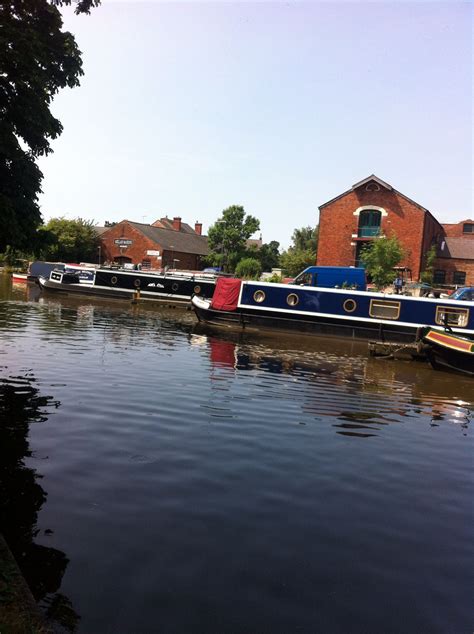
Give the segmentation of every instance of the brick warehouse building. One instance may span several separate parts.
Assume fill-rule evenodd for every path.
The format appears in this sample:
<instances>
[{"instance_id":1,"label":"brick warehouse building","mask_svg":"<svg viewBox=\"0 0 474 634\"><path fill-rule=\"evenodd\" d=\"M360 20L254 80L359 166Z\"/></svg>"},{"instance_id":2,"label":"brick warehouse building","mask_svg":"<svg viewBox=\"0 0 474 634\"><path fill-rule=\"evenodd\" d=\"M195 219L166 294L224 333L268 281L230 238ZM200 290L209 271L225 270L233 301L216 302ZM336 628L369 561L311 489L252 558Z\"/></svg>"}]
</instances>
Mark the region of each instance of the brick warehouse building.
<instances>
[{"instance_id":1,"label":"brick warehouse building","mask_svg":"<svg viewBox=\"0 0 474 634\"><path fill-rule=\"evenodd\" d=\"M187 224L182 222L180 217L175 217L172 221L167 218L158 219L152 225L124 220L110 227L102 228L97 228L100 235L101 261L119 264L138 264L145 269L159 269L167 267L188 270L202 270L201 260L209 253L207 238L201 235L202 231L202 224L196 222L194 230Z\"/></svg>"},{"instance_id":2,"label":"brick warehouse building","mask_svg":"<svg viewBox=\"0 0 474 634\"><path fill-rule=\"evenodd\" d=\"M418 280L425 265L426 255L432 245L437 247L437 258L435 264L435 282L449 284L474 284L474 228L474 221L467 220L457 224L443 225L425 208L373 174L353 186L347 191L320 206L319 239L317 265L348 266L357 266L362 248L380 235L396 235L403 246L406 256L400 264L410 269L414 280Z\"/></svg>"}]
</instances>

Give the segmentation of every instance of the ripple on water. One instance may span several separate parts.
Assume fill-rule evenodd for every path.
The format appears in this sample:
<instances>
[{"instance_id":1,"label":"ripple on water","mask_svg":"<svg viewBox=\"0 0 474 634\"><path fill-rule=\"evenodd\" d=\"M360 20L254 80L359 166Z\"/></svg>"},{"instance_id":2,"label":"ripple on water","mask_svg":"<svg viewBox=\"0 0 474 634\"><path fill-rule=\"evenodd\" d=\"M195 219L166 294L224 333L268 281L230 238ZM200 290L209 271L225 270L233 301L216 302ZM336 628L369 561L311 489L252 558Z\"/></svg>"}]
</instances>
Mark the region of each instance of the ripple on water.
<instances>
[{"instance_id":1,"label":"ripple on water","mask_svg":"<svg viewBox=\"0 0 474 634\"><path fill-rule=\"evenodd\" d=\"M471 583L474 548L472 530L472 418L474 390L466 379L431 372L425 366L395 362L383 364L329 342L298 347L283 338L270 344L223 335L193 334L187 318L180 321L179 311L136 310L105 304L82 306L68 302L49 304L0 302L0 348L3 352L1 373L23 399L32 385L53 399L29 431L28 440L33 456L24 460L36 470L48 497L35 524L43 531L37 542L64 551L70 562L60 588L81 615L79 631L249 632L335 632L464 631L472 621Z\"/></svg>"}]
</instances>

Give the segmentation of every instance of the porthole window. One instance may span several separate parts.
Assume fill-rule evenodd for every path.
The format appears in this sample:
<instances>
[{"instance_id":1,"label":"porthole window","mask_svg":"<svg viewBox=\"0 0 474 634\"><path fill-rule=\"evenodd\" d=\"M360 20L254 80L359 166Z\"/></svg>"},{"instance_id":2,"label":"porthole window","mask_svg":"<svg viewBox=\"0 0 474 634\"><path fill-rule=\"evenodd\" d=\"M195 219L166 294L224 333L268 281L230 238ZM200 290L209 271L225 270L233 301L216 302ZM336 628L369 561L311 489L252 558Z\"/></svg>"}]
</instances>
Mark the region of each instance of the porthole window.
<instances>
[{"instance_id":1,"label":"porthole window","mask_svg":"<svg viewBox=\"0 0 474 634\"><path fill-rule=\"evenodd\" d=\"M292 293L287 296L287 304L290 306L296 306L299 302L299 296L294 293Z\"/></svg>"},{"instance_id":2,"label":"porthole window","mask_svg":"<svg viewBox=\"0 0 474 634\"><path fill-rule=\"evenodd\" d=\"M139 288L141 284L141 280L140 279L136 279L134 282L134 286L137 288Z\"/></svg>"},{"instance_id":3,"label":"porthole window","mask_svg":"<svg viewBox=\"0 0 474 634\"><path fill-rule=\"evenodd\" d=\"M262 303L265 299L265 293L261 290L256 290L253 296L255 302L260 303Z\"/></svg>"},{"instance_id":4,"label":"porthole window","mask_svg":"<svg viewBox=\"0 0 474 634\"><path fill-rule=\"evenodd\" d=\"M348 299L344 301L343 307L346 312L354 312L357 307L357 303L352 299Z\"/></svg>"},{"instance_id":5,"label":"porthole window","mask_svg":"<svg viewBox=\"0 0 474 634\"><path fill-rule=\"evenodd\" d=\"M179 287L177 283L175 283L177 282L173 283L171 288L172 288L173 291L177 291Z\"/></svg>"},{"instance_id":6,"label":"porthole window","mask_svg":"<svg viewBox=\"0 0 474 634\"><path fill-rule=\"evenodd\" d=\"M201 287L198 285L197 284L194 288L194 292L195 294L199 294L201 291Z\"/></svg>"},{"instance_id":7,"label":"porthole window","mask_svg":"<svg viewBox=\"0 0 474 634\"><path fill-rule=\"evenodd\" d=\"M115 275L111 277L111 283L114 285L116 285L118 280L117 275L116 277Z\"/></svg>"}]
</instances>

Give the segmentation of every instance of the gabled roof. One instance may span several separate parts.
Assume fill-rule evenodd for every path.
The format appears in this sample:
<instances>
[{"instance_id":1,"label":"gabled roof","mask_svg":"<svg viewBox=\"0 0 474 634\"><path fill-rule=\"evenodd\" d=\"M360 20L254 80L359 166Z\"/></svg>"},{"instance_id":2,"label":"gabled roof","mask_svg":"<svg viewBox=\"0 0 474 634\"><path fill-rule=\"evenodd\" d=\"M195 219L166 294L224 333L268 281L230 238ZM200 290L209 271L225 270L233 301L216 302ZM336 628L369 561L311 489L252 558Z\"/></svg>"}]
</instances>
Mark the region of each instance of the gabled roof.
<instances>
[{"instance_id":1,"label":"gabled roof","mask_svg":"<svg viewBox=\"0 0 474 634\"><path fill-rule=\"evenodd\" d=\"M351 189L354 190L372 181L373 181L379 185L389 190L390 191L393 189L392 186L376 176L376 175L373 174L353 185Z\"/></svg>"},{"instance_id":2,"label":"gabled roof","mask_svg":"<svg viewBox=\"0 0 474 634\"><path fill-rule=\"evenodd\" d=\"M401 196L410 202L415 205L423 211L430 213L429 211L418 203L408 197L400 192L396 190L389 184L373 174L356 183L348 190L328 201L319 206L320 211L324 207L330 204L361 187L367 185L371 182L373 182L377 185L395 193Z\"/></svg>"},{"instance_id":3,"label":"gabled roof","mask_svg":"<svg viewBox=\"0 0 474 634\"><path fill-rule=\"evenodd\" d=\"M152 226L156 226L176 231L173 226L173 220L166 217L162 218L156 220ZM181 222L181 232L190 233L195 233L195 231L188 223Z\"/></svg>"},{"instance_id":4,"label":"gabled roof","mask_svg":"<svg viewBox=\"0 0 474 634\"><path fill-rule=\"evenodd\" d=\"M438 248L437 256L443 258L448 258L472 260L474 261L474 242L470 239L459 237L445 237Z\"/></svg>"},{"instance_id":5,"label":"gabled roof","mask_svg":"<svg viewBox=\"0 0 474 634\"><path fill-rule=\"evenodd\" d=\"M102 235L102 234L111 228L112 227L100 226L95 225L93 228L98 236Z\"/></svg>"},{"instance_id":6,"label":"gabled roof","mask_svg":"<svg viewBox=\"0 0 474 634\"><path fill-rule=\"evenodd\" d=\"M176 252L196 254L199 255L208 255L209 249L206 236L199 235L192 231L191 233L178 231L171 229L166 229L146 224L126 221L133 227L142 233L148 238L161 246L163 250L172 250Z\"/></svg>"}]
</instances>

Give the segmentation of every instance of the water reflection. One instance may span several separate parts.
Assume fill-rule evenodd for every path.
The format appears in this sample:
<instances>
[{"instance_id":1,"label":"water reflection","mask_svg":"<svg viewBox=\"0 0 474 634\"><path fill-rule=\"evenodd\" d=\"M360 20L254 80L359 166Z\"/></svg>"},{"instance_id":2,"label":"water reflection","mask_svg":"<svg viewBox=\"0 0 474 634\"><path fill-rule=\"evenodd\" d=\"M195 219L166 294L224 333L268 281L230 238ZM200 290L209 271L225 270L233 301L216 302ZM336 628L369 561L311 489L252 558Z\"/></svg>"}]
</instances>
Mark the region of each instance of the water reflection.
<instances>
[{"instance_id":1,"label":"water reflection","mask_svg":"<svg viewBox=\"0 0 474 634\"><path fill-rule=\"evenodd\" d=\"M474 387L469 379L446 380L446 376L434 372L423 363L394 362L357 355L352 346L350 357L343 343L312 340L313 349L285 348L285 342L272 340L265 345L253 343L244 337L227 333L222 336L200 334L194 338L194 345L208 345L211 377L214 381L226 378L220 371L244 372L255 371L279 375L288 375L288 382L278 384L279 396L287 389L290 393L296 376L304 380L299 382L295 400L303 415L309 415L315 419L323 417L331 419L337 434L360 438L369 438L379 435L388 424L401 424L404 419L421 414L430 418L432 427L445 422L458 425L465 436L472 416L474 400Z\"/></svg>"},{"instance_id":2,"label":"water reflection","mask_svg":"<svg viewBox=\"0 0 474 634\"><path fill-rule=\"evenodd\" d=\"M38 535L37 524L38 514L47 497L46 493L39 483L41 476L35 469L25 466L25 459L31 456L28 439L29 424L46 422L51 408L58 408L61 404L50 396L43 396L35 385L36 381L30 372L20 376L11 376L0 380L0 527L21 569L36 600L44 601L49 618L57 620L70 631L74 631L79 619L67 597L58 593L68 562L65 552L36 543L35 539Z\"/></svg>"}]
</instances>

